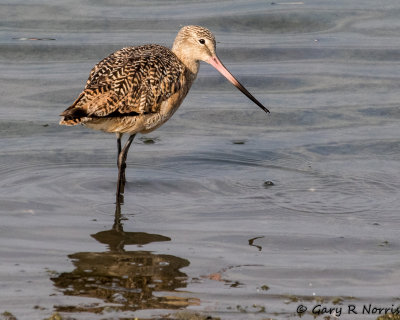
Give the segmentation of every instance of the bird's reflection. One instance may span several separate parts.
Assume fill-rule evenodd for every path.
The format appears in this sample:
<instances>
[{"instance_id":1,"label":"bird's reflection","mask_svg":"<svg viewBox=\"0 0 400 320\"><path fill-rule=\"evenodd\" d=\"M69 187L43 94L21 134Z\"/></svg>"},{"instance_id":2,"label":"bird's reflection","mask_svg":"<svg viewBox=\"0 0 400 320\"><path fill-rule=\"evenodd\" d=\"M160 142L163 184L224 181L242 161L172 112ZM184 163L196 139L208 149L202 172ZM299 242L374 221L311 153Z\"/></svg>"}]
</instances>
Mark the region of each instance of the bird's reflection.
<instances>
[{"instance_id":1,"label":"bird's reflection","mask_svg":"<svg viewBox=\"0 0 400 320\"><path fill-rule=\"evenodd\" d=\"M196 303L196 299L181 298L173 295L173 290L186 287L187 275L179 270L189 265L189 261L185 259L171 255L161 254L141 250L129 251L125 246L132 245L144 245L152 242L167 241L172 240L165 236L140 232L124 232L121 220L121 203L117 202L115 214L115 220L112 229L96 233L91 236L99 242L108 246L109 251L103 252L80 252L69 255L75 268L72 272L63 273L51 279L56 287L61 289L65 295L98 298L107 303L112 303L119 310L133 310L155 308L174 309ZM93 305L88 309L81 305L77 306L57 306L58 311L84 311L101 312L104 306L99 305L93 309ZM166 293L168 295L155 295L156 291Z\"/></svg>"}]
</instances>

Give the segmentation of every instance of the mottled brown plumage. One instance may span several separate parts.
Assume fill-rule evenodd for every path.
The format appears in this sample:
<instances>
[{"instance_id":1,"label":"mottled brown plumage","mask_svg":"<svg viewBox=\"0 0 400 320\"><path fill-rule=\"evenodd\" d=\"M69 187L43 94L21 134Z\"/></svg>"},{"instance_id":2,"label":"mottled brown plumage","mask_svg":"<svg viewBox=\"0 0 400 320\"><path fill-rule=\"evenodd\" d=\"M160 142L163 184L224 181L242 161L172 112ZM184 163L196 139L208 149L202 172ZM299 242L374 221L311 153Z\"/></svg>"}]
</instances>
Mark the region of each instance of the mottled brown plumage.
<instances>
[{"instance_id":1,"label":"mottled brown plumage","mask_svg":"<svg viewBox=\"0 0 400 320\"><path fill-rule=\"evenodd\" d=\"M259 102L233 77L216 56L216 44L215 37L208 29L198 26L186 26L180 30L171 49L158 45L151 44L141 46L124 48L113 53L98 63L91 71L85 87L74 103L61 114L62 118L59 124L66 125L82 124L90 128L116 133L118 138L118 161L119 173L117 193L117 200L123 187L126 156L131 143L136 133L147 133L153 131L167 121L174 113L183 101L198 73L200 61L204 61L212 65L218 70L241 91L267 113L269 111ZM121 150L121 136L125 133L131 134L125 146Z\"/></svg>"},{"instance_id":2,"label":"mottled brown plumage","mask_svg":"<svg viewBox=\"0 0 400 320\"><path fill-rule=\"evenodd\" d=\"M162 117L153 116L160 113L162 103L168 100L183 100L187 93L190 85L196 76L185 66L170 49L157 45L145 45L136 47L127 47L115 52L97 64L92 70L84 90L73 104L61 114L63 118L60 124L73 125L80 123L109 132L148 132L155 128L155 120Z\"/></svg>"}]
</instances>

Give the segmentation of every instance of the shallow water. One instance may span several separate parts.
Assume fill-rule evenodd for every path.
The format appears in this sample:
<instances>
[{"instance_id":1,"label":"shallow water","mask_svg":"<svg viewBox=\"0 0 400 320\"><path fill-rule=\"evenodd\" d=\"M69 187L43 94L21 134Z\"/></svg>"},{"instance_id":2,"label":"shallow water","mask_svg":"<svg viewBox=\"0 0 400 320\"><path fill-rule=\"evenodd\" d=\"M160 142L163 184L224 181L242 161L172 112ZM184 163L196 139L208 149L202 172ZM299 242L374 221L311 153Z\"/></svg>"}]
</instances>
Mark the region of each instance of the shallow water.
<instances>
[{"instance_id":1,"label":"shallow water","mask_svg":"<svg viewBox=\"0 0 400 320\"><path fill-rule=\"evenodd\" d=\"M340 319L356 319L347 309L354 304L360 319L375 319L379 314L360 314L364 306L390 307L399 305L400 265L398 212L400 179L399 104L400 74L399 3L395 1L309 1L301 2L233 1L70 1L55 4L50 1L16 1L0 4L1 99L0 108L0 312L10 311L19 319L42 319L57 311L65 317L80 319L123 319L135 317L157 319L183 309L225 319L298 319L297 308L302 303L310 312L315 305L344 308ZM59 113L72 103L82 88L92 66L103 57L123 46L152 42L170 46L180 25L190 24L206 25L216 34L220 59L260 101L265 102L272 113L268 117L209 66L203 64L197 80L181 108L167 124L151 134L136 139L128 157L127 183L123 207L115 208L114 200L116 176L116 137L81 127L68 128L58 126Z\"/></svg>"}]
</instances>

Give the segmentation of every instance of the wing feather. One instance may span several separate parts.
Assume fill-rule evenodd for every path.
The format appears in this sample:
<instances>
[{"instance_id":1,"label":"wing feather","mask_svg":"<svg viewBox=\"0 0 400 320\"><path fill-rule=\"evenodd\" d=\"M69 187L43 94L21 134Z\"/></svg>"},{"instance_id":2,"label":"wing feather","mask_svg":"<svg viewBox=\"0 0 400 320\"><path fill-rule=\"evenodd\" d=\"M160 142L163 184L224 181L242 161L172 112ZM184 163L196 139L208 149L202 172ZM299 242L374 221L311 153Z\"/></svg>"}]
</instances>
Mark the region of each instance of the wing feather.
<instances>
[{"instance_id":1,"label":"wing feather","mask_svg":"<svg viewBox=\"0 0 400 320\"><path fill-rule=\"evenodd\" d=\"M183 86L185 67L171 50L162 46L156 45L144 45L144 46L124 48L115 52L98 63L91 71L84 90L79 97L62 115L66 120L75 118L107 117L112 114L139 114L154 113L158 111L162 102L166 100Z\"/></svg>"}]
</instances>

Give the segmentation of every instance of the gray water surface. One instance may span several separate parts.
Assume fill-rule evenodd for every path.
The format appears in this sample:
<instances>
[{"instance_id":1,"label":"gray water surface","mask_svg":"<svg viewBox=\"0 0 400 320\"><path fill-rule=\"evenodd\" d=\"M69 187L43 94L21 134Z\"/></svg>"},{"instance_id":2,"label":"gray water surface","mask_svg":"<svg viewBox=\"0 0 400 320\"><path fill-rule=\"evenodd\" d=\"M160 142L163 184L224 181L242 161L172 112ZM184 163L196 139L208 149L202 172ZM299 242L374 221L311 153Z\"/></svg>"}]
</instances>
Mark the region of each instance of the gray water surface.
<instances>
[{"instance_id":1,"label":"gray water surface","mask_svg":"<svg viewBox=\"0 0 400 320\"><path fill-rule=\"evenodd\" d=\"M9 311L19 319L42 319L56 312L75 319L159 319L183 309L225 319L296 319L299 304L311 311L314 306L344 307L340 319L376 319L380 314L347 314L349 304L361 311L364 306L396 307L399 303L400 272L399 233L400 142L399 137L400 101L400 4L396 1L275 1L108 1L35 1L0 2L0 244L0 312ZM180 26L197 23L211 29L217 37L217 50L222 61L252 93L272 111L267 116L209 66L203 63L197 80L182 106L169 122L152 134L136 137L128 157L127 182L123 207L115 208L116 168L116 137L82 127L59 127L59 114L72 103L82 89L92 66L111 52L125 46L156 42L170 47ZM313 319L312 312L303 317Z\"/></svg>"}]
</instances>

